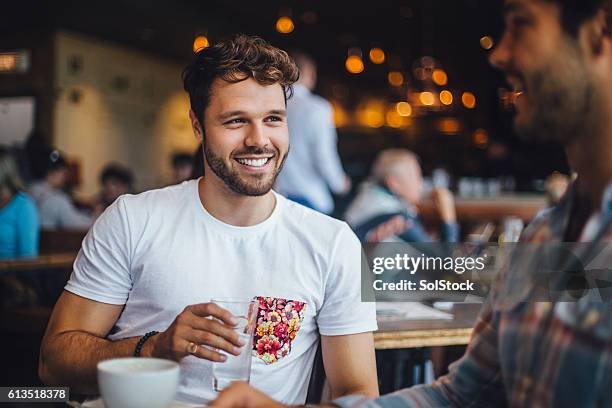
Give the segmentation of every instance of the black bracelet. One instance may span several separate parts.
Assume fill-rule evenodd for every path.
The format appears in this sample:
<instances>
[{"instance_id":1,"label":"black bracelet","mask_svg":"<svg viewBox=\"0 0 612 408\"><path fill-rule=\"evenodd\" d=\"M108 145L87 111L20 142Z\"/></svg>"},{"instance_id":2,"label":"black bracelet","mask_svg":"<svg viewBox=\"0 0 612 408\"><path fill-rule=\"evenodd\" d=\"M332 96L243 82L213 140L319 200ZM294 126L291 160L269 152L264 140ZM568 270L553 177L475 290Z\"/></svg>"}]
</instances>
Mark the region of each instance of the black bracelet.
<instances>
[{"instance_id":1,"label":"black bracelet","mask_svg":"<svg viewBox=\"0 0 612 408\"><path fill-rule=\"evenodd\" d=\"M159 333L157 332L159 331L151 331L142 336L136 345L135 350L133 356L136 357L140 357L140 354L143 346L146 341L153 336Z\"/></svg>"}]
</instances>

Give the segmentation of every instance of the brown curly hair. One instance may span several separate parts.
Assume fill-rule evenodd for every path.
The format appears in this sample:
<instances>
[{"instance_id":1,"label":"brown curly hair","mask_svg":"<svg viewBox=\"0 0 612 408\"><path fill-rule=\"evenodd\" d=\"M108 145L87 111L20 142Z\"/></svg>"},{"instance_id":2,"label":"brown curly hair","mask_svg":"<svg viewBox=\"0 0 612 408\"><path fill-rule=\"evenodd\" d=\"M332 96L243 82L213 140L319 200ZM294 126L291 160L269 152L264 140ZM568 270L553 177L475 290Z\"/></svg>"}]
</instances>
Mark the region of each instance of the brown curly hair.
<instances>
[{"instance_id":1,"label":"brown curly hair","mask_svg":"<svg viewBox=\"0 0 612 408\"><path fill-rule=\"evenodd\" d=\"M191 108L202 125L204 110L208 106L212 84L215 79L220 78L228 82L236 83L252 77L262 85L281 84L286 100L292 96L292 85L299 77L299 70L293 61L286 52L271 45L261 38L239 34L227 40L221 41L196 53L194 62L184 69L182 76L185 91L189 94Z\"/></svg>"}]
</instances>

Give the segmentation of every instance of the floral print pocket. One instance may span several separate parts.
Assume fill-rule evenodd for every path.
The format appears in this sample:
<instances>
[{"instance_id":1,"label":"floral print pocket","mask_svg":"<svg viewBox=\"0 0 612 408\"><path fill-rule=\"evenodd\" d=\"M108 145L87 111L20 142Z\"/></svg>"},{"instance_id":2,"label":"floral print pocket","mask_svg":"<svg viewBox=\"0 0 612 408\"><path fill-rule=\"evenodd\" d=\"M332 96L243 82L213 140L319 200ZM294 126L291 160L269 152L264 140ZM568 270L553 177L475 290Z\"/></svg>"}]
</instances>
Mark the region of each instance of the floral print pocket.
<instances>
[{"instance_id":1,"label":"floral print pocket","mask_svg":"<svg viewBox=\"0 0 612 408\"><path fill-rule=\"evenodd\" d=\"M291 352L291 345L301 326L306 308L307 304L303 302L292 300L259 296L257 298L259 302L259 308L253 342L253 355L259 358L267 364L273 364Z\"/></svg>"}]
</instances>

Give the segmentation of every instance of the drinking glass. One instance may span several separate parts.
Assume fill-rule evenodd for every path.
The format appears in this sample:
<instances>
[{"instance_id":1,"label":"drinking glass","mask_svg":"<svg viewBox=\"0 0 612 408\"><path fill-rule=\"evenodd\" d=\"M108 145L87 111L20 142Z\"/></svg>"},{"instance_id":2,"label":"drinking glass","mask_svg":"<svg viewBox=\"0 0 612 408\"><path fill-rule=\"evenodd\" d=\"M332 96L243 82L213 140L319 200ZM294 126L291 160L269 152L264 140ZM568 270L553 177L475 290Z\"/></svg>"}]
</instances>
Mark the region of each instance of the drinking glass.
<instances>
[{"instance_id":1,"label":"drinking glass","mask_svg":"<svg viewBox=\"0 0 612 408\"><path fill-rule=\"evenodd\" d=\"M213 389L218 392L230 385L234 381L242 381L249 382L251 367L251 354L254 330L257 317L259 303L256 299L250 300L226 298L211 299L211 302L230 312L239 321L234 329L238 334L239 338L246 344L241 347L241 353L237 356L227 353L222 350L216 350L227 357L226 361L222 362L213 362Z\"/></svg>"}]
</instances>

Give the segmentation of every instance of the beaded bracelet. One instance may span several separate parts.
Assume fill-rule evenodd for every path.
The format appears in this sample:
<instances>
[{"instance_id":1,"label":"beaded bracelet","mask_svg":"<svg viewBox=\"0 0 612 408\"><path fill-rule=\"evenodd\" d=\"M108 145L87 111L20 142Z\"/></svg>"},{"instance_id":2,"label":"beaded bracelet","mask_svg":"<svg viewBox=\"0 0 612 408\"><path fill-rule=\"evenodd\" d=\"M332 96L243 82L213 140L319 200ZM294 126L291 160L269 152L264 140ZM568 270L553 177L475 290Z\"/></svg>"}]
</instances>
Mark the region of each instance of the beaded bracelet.
<instances>
[{"instance_id":1,"label":"beaded bracelet","mask_svg":"<svg viewBox=\"0 0 612 408\"><path fill-rule=\"evenodd\" d=\"M140 357L140 354L143 346L146 341L153 336L159 333L157 332L159 331L151 331L142 336L141 338L138 342L135 348L134 354L134 357Z\"/></svg>"}]
</instances>

